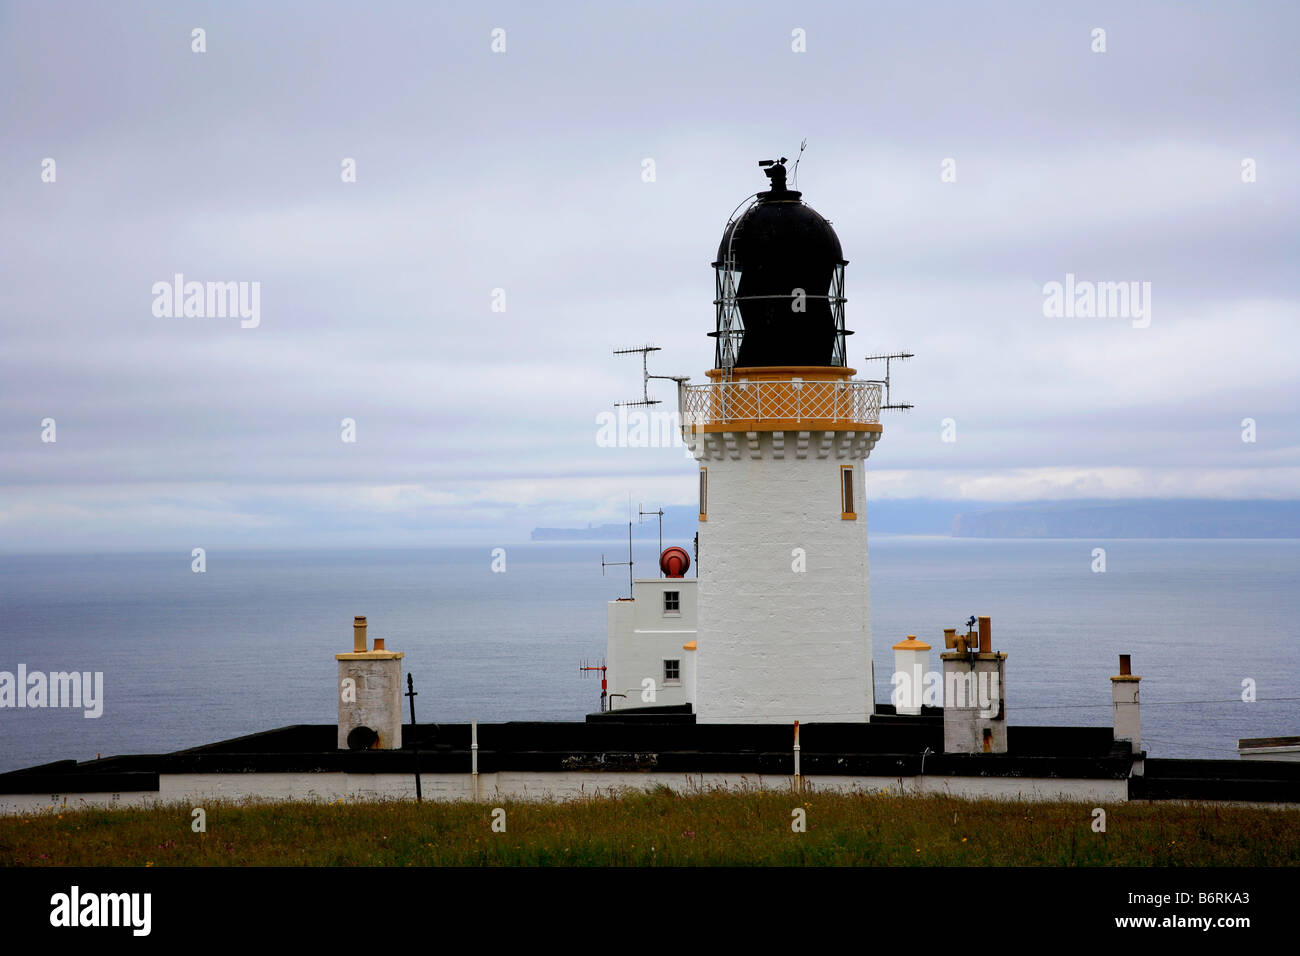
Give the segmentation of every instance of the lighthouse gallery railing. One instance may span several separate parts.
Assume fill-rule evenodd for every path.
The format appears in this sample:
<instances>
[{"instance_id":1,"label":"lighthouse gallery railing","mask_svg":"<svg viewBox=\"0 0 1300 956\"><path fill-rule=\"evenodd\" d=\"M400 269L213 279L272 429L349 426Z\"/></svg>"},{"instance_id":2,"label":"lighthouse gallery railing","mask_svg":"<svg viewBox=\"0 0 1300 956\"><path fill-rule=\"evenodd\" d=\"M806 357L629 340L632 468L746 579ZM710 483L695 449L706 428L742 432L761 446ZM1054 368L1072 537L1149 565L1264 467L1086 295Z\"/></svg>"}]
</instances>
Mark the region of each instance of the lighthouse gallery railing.
<instances>
[{"instance_id":1,"label":"lighthouse gallery railing","mask_svg":"<svg viewBox=\"0 0 1300 956\"><path fill-rule=\"evenodd\" d=\"M747 422L760 423L799 422L874 424L879 422L881 387L879 383L860 381L734 381L682 386L682 418L684 427Z\"/></svg>"}]
</instances>

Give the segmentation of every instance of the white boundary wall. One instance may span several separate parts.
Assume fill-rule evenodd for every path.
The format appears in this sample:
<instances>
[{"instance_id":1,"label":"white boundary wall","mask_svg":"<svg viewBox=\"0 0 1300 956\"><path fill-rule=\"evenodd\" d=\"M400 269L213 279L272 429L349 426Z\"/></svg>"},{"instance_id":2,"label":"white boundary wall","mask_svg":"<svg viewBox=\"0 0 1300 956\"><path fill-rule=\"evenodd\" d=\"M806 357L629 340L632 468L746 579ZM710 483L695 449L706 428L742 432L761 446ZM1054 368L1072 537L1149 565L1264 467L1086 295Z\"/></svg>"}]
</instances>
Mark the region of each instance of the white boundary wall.
<instances>
[{"instance_id":1,"label":"white boundary wall","mask_svg":"<svg viewBox=\"0 0 1300 956\"><path fill-rule=\"evenodd\" d=\"M311 801L415 799L414 778L409 774L281 773L161 774L159 792L92 793L0 795L0 815L89 807L133 807L183 803L199 806L210 800ZM478 779L479 800L570 800L664 787L683 793L721 788L732 789L792 790L793 778L787 775L582 771L531 772L482 773ZM1057 800L1105 803L1127 802L1127 781L1106 779L1046 779L938 776L904 777L826 776L804 776L804 790L947 795L966 799ZM475 783L469 774L421 774L422 789L425 800L473 800Z\"/></svg>"}]
</instances>

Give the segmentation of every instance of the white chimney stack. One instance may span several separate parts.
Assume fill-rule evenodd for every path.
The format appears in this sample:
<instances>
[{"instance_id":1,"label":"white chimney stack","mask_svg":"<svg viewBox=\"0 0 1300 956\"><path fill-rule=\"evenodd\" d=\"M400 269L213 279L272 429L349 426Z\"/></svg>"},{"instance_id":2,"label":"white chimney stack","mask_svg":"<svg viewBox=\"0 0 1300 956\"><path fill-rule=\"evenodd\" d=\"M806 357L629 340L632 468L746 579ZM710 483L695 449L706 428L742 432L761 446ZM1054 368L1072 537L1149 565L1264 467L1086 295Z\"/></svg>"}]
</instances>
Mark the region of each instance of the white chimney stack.
<instances>
[{"instance_id":1,"label":"white chimney stack","mask_svg":"<svg viewBox=\"0 0 1300 956\"><path fill-rule=\"evenodd\" d=\"M338 749L401 749L402 743L401 684L401 653L387 650L382 639L376 639L374 650L369 650L367 644L367 621L363 615L354 618L354 646L352 652L335 654L338 665Z\"/></svg>"},{"instance_id":2,"label":"white chimney stack","mask_svg":"<svg viewBox=\"0 0 1300 956\"><path fill-rule=\"evenodd\" d=\"M898 715L921 715L925 678L929 665L930 645L916 639L914 635L908 635L907 639L893 646L895 662L893 701Z\"/></svg>"},{"instance_id":3,"label":"white chimney stack","mask_svg":"<svg viewBox=\"0 0 1300 956\"><path fill-rule=\"evenodd\" d=\"M1112 689L1114 732L1113 736L1116 741L1126 740L1130 742L1135 757L1142 753L1139 686L1142 678L1131 674L1131 655L1120 655L1120 674L1111 677ZM1135 773L1141 773L1141 760L1135 766Z\"/></svg>"},{"instance_id":4,"label":"white chimney stack","mask_svg":"<svg viewBox=\"0 0 1300 956\"><path fill-rule=\"evenodd\" d=\"M945 630L945 643L949 649L941 655L944 674L944 753L1007 753L1007 727L1005 697L1005 653L991 651L991 618L982 615L978 620L978 638L974 631L961 635Z\"/></svg>"}]
</instances>

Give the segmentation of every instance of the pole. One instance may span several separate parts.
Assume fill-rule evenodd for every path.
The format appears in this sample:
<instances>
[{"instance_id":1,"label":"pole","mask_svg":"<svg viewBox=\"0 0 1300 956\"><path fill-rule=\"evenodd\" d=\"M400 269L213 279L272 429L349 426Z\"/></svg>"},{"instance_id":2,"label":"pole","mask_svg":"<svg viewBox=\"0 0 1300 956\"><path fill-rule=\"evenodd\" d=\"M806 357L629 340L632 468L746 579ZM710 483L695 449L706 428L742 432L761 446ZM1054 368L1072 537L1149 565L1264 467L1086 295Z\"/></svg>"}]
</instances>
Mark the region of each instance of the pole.
<instances>
[{"instance_id":1,"label":"pole","mask_svg":"<svg viewBox=\"0 0 1300 956\"><path fill-rule=\"evenodd\" d=\"M471 773L473 785L474 800L479 800L478 742L477 731L477 723L476 719L471 722Z\"/></svg>"},{"instance_id":2,"label":"pole","mask_svg":"<svg viewBox=\"0 0 1300 956\"><path fill-rule=\"evenodd\" d=\"M794 763L794 782L796 792L802 792L801 765L801 748L799 740L799 721L794 721L794 745L793 749Z\"/></svg>"},{"instance_id":3,"label":"pole","mask_svg":"<svg viewBox=\"0 0 1300 956\"><path fill-rule=\"evenodd\" d=\"M408 672L407 679L408 690L406 695L410 700L411 733L412 745L415 767L415 778L417 802L422 802L422 788L419 764L419 757L418 738L416 734L416 723L414 705L414 697L419 695L413 688L413 676Z\"/></svg>"},{"instance_id":4,"label":"pole","mask_svg":"<svg viewBox=\"0 0 1300 956\"><path fill-rule=\"evenodd\" d=\"M638 511L642 520L645 516L658 515L659 546L660 556L663 552L663 535L662 531L664 510L661 506L656 512L645 512L642 505L638 505ZM665 574L661 566L659 576L662 578Z\"/></svg>"}]
</instances>

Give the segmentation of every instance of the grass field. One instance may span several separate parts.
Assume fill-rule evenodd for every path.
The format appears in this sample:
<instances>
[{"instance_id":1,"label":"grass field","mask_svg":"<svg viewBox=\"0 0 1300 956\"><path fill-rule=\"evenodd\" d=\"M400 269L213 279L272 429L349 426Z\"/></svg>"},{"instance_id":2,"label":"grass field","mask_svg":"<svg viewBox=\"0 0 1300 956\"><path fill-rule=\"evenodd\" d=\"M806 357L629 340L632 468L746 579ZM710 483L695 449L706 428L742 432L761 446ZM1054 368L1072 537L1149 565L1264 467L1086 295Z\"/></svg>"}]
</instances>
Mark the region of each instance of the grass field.
<instances>
[{"instance_id":1,"label":"grass field","mask_svg":"<svg viewBox=\"0 0 1300 956\"><path fill-rule=\"evenodd\" d=\"M1105 806L1106 832L1094 832L1093 807L1076 803L972 802L943 797L718 791L684 796L665 791L562 803L210 803L204 807L207 832L194 832L191 805L116 810L53 810L0 818L0 866L160 866L335 865L436 866L871 865L1283 866L1300 864L1300 811L1198 804L1120 804ZM504 832L493 832L495 809L504 810ZM805 831L796 833L797 809L803 810Z\"/></svg>"}]
</instances>

